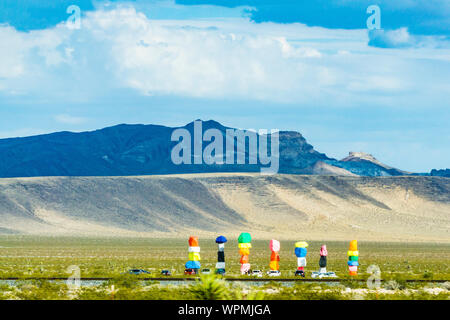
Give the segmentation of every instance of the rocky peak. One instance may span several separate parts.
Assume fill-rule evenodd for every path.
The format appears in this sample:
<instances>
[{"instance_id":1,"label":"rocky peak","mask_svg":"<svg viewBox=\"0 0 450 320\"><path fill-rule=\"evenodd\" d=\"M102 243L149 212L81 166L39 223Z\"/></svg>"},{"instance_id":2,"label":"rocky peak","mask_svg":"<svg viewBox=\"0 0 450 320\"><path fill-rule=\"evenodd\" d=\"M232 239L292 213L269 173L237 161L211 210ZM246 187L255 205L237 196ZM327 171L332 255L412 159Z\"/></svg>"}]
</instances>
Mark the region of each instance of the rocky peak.
<instances>
[{"instance_id":1,"label":"rocky peak","mask_svg":"<svg viewBox=\"0 0 450 320\"><path fill-rule=\"evenodd\" d=\"M354 152L350 151L348 156L344 158L341 160L342 162L357 161L368 161L376 164L382 167L387 169L391 169L392 167L386 165L377 160L373 155L367 153L361 152Z\"/></svg>"}]
</instances>

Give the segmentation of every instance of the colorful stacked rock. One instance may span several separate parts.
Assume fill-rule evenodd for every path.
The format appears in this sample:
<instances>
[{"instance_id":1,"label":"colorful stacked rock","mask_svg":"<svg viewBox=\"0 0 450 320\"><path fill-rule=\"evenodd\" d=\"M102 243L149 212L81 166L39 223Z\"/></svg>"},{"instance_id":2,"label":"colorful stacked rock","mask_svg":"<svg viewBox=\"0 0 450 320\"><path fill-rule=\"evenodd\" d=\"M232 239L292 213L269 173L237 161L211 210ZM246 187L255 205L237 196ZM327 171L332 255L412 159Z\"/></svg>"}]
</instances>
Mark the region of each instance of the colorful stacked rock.
<instances>
[{"instance_id":1,"label":"colorful stacked rock","mask_svg":"<svg viewBox=\"0 0 450 320\"><path fill-rule=\"evenodd\" d=\"M306 267L306 259L308 243L303 241L301 241L295 243L295 254L297 257L297 263L298 267L297 270L304 278L305 274L304 271L304 267Z\"/></svg>"},{"instance_id":2,"label":"colorful stacked rock","mask_svg":"<svg viewBox=\"0 0 450 320\"><path fill-rule=\"evenodd\" d=\"M271 251L271 257L269 265L270 270L274 270L278 271L279 269L279 263L280 259L279 255L280 247L280 242L276 240L272 239L269 246Z\"/></svg>"},{"instance_id":3,"label":"colorful stacked rock","mask_svg":"<svg viewBox=\"0 0 450 320\"><path fill-rule=\"evenodd\" d=\"M326 267L327 265L327 257L328 253L326 247L326 245L322 245L320 251L319 268L320 266L319 273L323 274L327 273Z\"/></svg>"},{"instance_id":4,"label":"colorful stacked rock","mask_svg":"<svg viewBox=\"0 0 450 320\"><path fill-rule=\"evenodd\" d=\"M314 278L332 277L335 278L337 277L335 273L336 272L332 272L328 271L327 273L327 257L328 253L327 250L326 245L322 245L320 249L320 254L319 265L320 269L316 272L312 272L311 277Z\"/></svg>"},{"instance_id":5,"label":"colorful stacked rock","mask_svg":"<svg viewBox=\"0 0 450 320\"><path fill-rule=\"evenodd\" d=\"M350 245L348 253L349 260L348 261L349 272L350 276L356 276L357 274L357 270L359 265L358 258L359 254L357 246L357 240L351 240Z\"/></svg>"},{"instance_id":6,"label":"colorful stacked rock","mask_svg":"<svg viewBox=\"0 0 450 320\"><path fill-rule=\"evenodd\" d=\"M245 274L249 272L250 268L249 257L251 245L251 235L248 233L241 233L238 239L239 254L241 255L241 259L240 260L241 266L240 270L241 274Z\"/></svg>"},{"instance_id":7,"label":"colorful stacked rock","mask_svg":"<svg viewBox=\"0 0 450 320\"><path fill-rule=\"evenodd\" d=\"M218 261L216 264L216 273L219 274L225 274L225 263L224 246L227 241L226 237L222 236L220 236L216 238L216 242L218 245Z\"/></svg>"},{"instance_id":8,"label":"colorful stacked rock","mask_svg":"<svg viewBox=\"0 0 450 320\"><path fill-rule=\"evenodd\" d=\"M198 242L198 237L192 235L189 239L189 250L188 248L189 254L189 261L185 264L185 268L188 269L194 269L197 273L199 268L201 268L200 259L201 261L200 254L200 248Z\"/></svg>"}]
</instances>

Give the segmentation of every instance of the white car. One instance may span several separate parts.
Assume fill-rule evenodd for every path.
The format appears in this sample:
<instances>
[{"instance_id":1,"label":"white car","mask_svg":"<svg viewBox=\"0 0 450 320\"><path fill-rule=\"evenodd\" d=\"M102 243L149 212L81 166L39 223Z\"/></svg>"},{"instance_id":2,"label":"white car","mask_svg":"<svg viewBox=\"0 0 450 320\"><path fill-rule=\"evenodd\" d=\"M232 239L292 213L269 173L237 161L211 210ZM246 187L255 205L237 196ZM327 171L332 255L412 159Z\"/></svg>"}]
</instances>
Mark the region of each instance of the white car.
<instances>
[{"instance_id":1,"label":"white car","mask_svg":"<svg viewBox=\"0 0 450 320\"><path fill-rule=\"evenodd\" d=\"M281 274L281 272L277 270L271 270L267 272L268 276L275 277L279 277Z\"/></svg>"},{"instance_id":2,"label":"white car","mask_svg":"<svg viewBox=\"0 0 450 320\"><path fill-rule=\"evenodd\" d=\"M313 272L311 276L313 278L325 278L337 278L337 274L336 276L335 272L328 272L324 273L318 272Z\"/></svg>"},{"instance_id":3,"label":"white car","mask_svg":"<svg viewBox=\"0 0 450 320\"><path fill-rule=\"evenodd\" d=\"M262 277L262 275L263 275L261 270L253 270L250 275L256 277Z\"/></svg>"}]
</instances>

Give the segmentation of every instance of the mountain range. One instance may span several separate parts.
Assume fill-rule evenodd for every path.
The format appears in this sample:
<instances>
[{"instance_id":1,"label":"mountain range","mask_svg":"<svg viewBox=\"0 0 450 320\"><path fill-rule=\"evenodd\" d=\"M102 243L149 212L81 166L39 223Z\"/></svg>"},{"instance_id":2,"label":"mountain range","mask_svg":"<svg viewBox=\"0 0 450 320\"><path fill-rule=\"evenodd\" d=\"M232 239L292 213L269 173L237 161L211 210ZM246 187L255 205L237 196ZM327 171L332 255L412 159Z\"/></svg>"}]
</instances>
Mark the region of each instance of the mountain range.
<instances>
[{"instance_id":1,"label":"mountain range","mask_svg":"<svg viewBox=\"0 0 450 320\"><path fill-rule=\"evenodd\" d=\"M194 136L200 122L192 122L183 127L176 128L154 125L119 125L89 132L61 132L29 137L0 140L0 193L0 234L129 237L184 237L188 234L212 237L219 232L236 237L241 230L251 230L252 235L261 239L297 239L300 233L304 239L326 239L345 240L349 237L363 240L390 241L430 241L449 242L450 178L417 175L387 166L368 154L350 151L348 158L337 160L315 150L299 132L279 131L279 167L280 175L260 175L261 163L249 164L249 153L244 154L245 164L187 164L177 165L172 162L171 152L180 141L170 141L175 128ZM214 121L203 121L202 130L215 129L221 134L230 129ZM195 151L188 159L193 163L197 160ZM433 175L446 174L445 170L434 170ZM274 136L266 140L270 151ZM209 141L202 146L207 148Z\"/></svg>"},{"instance_id":2,"label":"mountain range","mask_svg":"<svg viewBox=\"0 0 450 320\"><path fill-rule=\"evenodd\" d=\"M93 131L76 133L72 132L62 132L17 138L0 139L0 177L76 176L119 176L192 173L231 172L259 172L263 166L259 163L249 164L248 148L246 149L245 164L217 164L209 165L204 163L195 165L183 164L177 165L172 162L171 150L179 141L171 141L172 132L176 129L184 128L194 136L194 121L182 127L173 128L159 125L132 125L122 124ZM350 152L348 157L341 160L334 159L315 150L298 131L279 131L279 173L297 174L363 176L393 176L410 175L411 173L387 166L368 154L357 152ZM223 133L229 128L213 120L201 121L203 133L209 129L216 129Z\"/></svg>"}]
</instances>

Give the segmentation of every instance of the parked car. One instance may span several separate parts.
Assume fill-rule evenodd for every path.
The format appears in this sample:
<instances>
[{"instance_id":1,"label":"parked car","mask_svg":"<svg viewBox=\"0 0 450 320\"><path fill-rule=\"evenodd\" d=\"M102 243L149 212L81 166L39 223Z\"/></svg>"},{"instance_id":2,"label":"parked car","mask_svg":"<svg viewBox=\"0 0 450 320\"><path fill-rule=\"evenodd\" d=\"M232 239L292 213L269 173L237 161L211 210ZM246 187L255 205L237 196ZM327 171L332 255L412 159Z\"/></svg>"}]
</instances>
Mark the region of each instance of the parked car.
<instances>
[{"instance_id":1,"label":"parked car","mask_svg":"<svg viewBox=\"0 0 450 320\"><path fill-rule=\"evenodd\" d=\"M187 275L194 275L198 274L198 269L187 268L186 270L185 268L184 274Z\"/></svg>"},{"instance_id":2,"label":"parked car","mask_svg":"<svg viewBox=\"0 0 450 320\"><path fill-rule=\"evenodd\" d=\"M201 273L204 274L210 274L211 272L211 270L206 268L204 269L202 269Z\"/></svg>"},{"instance_id":3,"label":"parked car","mask_svg":"<svg viewBox=\"0 0 450 320\"><path fill-rule=\"evenodd\" d=\"M277 277L281 275L281 272L277 270L271 270L267 272L268 276L275 277Z\"/></svg>"},{"instance_id":4,"label":"parked car","mask_svg":"<svg viewBox=\"0 0 450 320\"><path fill-rule=\"evenodd\" d=\"M300 270L296 270L295 272L295 276L298 276L305 277L305 275L304 271Z\"/></svg>"},{"instance_id":5,"label":"parked car","mask_svg":"<svg viewBox=\"0 0 450 320\"><path fill-rule=\"evenodd\" d=\"M337 274L336 276L335 272L327 272L323 273L319 272L312 272L311 277L314 278L337 278Z\"/></svg>"},{"instance_id":6,"label":"parked car","mask_svg":"<svg viewBox=\"0 0 450 320\"><path fill-rule=\"evenodd\" d=\"M219 275L225 275L226 272L225 269L224 269L218 268L220 269L216 269L215 273Z\"/></svg>"},{"instance_id":7,"label":"parked car","mask_svg":"<svg viewBox=\"0 0 450 320\"><path fill-rule=\"evenodd\" d=\"M127 272L130 274L137 275L146 274L150 274L151 272L141 269L131 269Z\"/></svg>"},{"instance_id":8,"label":"parked car","mask_svg":"<svg viewBox=\"0 0 450 320\"><path fill-rule=\"evenodd\" d=\"M256 277L262 277L263 274L261 270L253 270L252 272L251 270L249 275Z\"/></svg>"},{"instance_id":9,"label":"parked car","mask_svg":"<svg viewBox=\"0 0 450 320\"><path fill-rule=\"evenodd\" d=\"M161 273L161 275L166 276L171 276L172 274L170 270L162 270Z\"/></svg>"}]
</instances>

